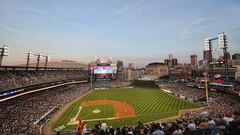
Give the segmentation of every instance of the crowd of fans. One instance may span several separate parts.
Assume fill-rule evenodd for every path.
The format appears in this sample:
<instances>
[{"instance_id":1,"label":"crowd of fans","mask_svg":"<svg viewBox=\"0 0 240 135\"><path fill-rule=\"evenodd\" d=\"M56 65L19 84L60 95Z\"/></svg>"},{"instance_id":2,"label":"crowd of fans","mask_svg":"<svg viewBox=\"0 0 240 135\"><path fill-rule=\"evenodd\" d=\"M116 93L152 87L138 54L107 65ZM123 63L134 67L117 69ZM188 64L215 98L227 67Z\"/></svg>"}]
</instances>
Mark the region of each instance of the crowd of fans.
<instances>
[{"instance_id":1,"label":"crowd of fans","mask_svg":"<svg viewBox=\"0 0 240 135\"><path fill-rule=\"evenodd\" d=\"M102 81L97 81L93 83L93 88L117 88L126 87L130 85L130 83L128 82L123 82L115 80L114 82L114 80L110 81L100 80Z\"/></svg>"},{"instance_id":2,"label":"crowd of fans","mask_svg":"<svg viewBox=\"0 0 240 135\"><path fill-rule=\"evenodd\" d=\"M117 135L146 134L161 135L204 134L213 134L211 135L220 134L236 134L240 133L240 101L239 97L230 94L213 92L209 92L210 98L208 106L192 111L186 111L182 113L180 118L164 122L144 124L140 122L135 126L128 126L126 125L122 127L116 128L111 127L107 122L99 122L94 128L83 131L85 134L100 135L102 134ZM70 85L47 90L27 95L1 103L0 108L0 133L4 135L11 134L39 134L39 130L40 126L37 124L33 124L40 118L50 110L55 107L60 107L78 97L90 89L90 83L84 83L86 84ZM23 72L12 71L2 74L1 72L0 75L8 79L5 80L0 77L0 88L5 89L14 88L36 83L44 83L44 81L55 81L59 79L74 77L78 77L81 73L74 71L61 71L61 75L59 75L59 71L52 71L49 73L42 71L38 73L33 71ZM176 83L160 83L161 88L170 90L177 95L182 95L197 100L205 97L205 91L201 89L187 87L186 84ZM125 87L131 85L127 82L111 81L98 81L93 83L93 88ZM84 128L87 129L87 123ZM13 79L11 86L11 79ZM29 72L35 72L32 74Z\"/></svg>"},{"instance_id":3,"label":"crowd of fans","mask_svg":"<svg viewBox=\"0 0 240 135\"><path fill-rule=\"evenodd\" d=\"M189 98L191 98L195 100L199 99L204 98L205 94L204 92L205 92L204 90L196 88L190 87L189 87L184 83L169 83L165 82L165 83L162 82L159 86L161 87L159 88L171 90L174 93L178 95L183 95Z\"/></svg>"},{"instance_id":4,"label":"crowd of fans","mask_svg":"<svg viewBox=\"0 0 240 135\"><path fill-rule=\"evenodd\" d=\"M3 135L12 135L16 134L17 135L21 134L34 135L39 134L39 130L40 126L34 124L38 119L50 110L55 107L64 105L69 102L83 94L85 92L89 90L89 84L80 84L76 85L71 85L58 88L51 89L40 92L38 92L20 97L6 102L0 103L0 124L1 122L0 129L0 134Z\"/></svg>"},{"instance_id":5,"label":"crowd of fans","mask_svg":"<svg viewBox=\"0 0 240 135\"><path fill-rule=\"evenodd\" d=\"M99 123L95 125L95 127L90 130L87 134L94 135L152 135L205 135L239 135L240 131L239 124L240 126L240 119L239 115L231 115L233 116L227 115L226 116L214 117L215 118L205 115L199 115L199 117L194 119L179 118L179 119L173 121L163 122L154 122L146 124L143 124L143 123L139 121L136 126L128 126L126 125L122 127L118 128L114 128L110 126L107 125L104 121Z\"/></svg>"},{"instance_id":6,"label":"crowd of fans","mask_svg":"<svg viewBox=\"0 0 240 135\"><path fill-rule=\"evenodd\" d=\"M31 85L45 83L50 82L63 80L76 78L80 78L84 76L86 76L86 72L78 70L58 70L34 71L27 71L18 70L14 71L0 71L0 91L5 90L17 88Z\"/></svg>"}]
</instances>

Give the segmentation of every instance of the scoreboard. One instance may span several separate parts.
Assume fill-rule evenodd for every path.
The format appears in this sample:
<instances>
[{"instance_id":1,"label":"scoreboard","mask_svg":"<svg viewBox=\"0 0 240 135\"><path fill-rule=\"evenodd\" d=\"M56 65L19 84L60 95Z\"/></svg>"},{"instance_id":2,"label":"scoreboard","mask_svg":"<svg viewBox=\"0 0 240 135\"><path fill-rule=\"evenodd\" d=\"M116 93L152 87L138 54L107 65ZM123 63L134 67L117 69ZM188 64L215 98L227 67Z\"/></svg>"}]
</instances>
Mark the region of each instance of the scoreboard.
<instances>
[{"instance_id":1,"label":"scoreboard","mask_svg":"<svg viewBox=\"0 0 240 135\"><path fill-rule=\"evenodd\" d=\"M117 65L115 64L106 64L100 63L102 64L98 64L93 67L93 74L95 79L98 80L109 80L116 79L117 69Z\"/></svg>"}]
</instances>

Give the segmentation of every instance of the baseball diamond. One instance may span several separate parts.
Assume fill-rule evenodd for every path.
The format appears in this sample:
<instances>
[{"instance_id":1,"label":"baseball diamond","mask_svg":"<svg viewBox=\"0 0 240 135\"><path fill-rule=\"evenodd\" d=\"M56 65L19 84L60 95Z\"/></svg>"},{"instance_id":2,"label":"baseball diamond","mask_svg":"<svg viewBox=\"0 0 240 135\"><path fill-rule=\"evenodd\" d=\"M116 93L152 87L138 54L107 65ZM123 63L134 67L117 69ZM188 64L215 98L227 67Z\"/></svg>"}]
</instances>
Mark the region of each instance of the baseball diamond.
<instances>
[{"instance_id":1,"label":"baseball diamond","mask_svg":"<svg viewBox=\"0 0 240 135\"><path fill-rule=\"evenodd\" d=\"M106 121L110 125L114 127L124 125L134 125L139 121L148 122L157 120L178 115L179 110L185 109L196 108L200 107L200 105L196 103L192 102L173 96L161 91L156 89L138 88L108 88L110 89L98 90L92 90L91 92L74 103L64 112L54 124L52 128L54 130L63 125L65 128L61 130L74 130L78 120L82 120L87 121L88 127L92 127L99 121Z\"/></svg>"}]
</instances>

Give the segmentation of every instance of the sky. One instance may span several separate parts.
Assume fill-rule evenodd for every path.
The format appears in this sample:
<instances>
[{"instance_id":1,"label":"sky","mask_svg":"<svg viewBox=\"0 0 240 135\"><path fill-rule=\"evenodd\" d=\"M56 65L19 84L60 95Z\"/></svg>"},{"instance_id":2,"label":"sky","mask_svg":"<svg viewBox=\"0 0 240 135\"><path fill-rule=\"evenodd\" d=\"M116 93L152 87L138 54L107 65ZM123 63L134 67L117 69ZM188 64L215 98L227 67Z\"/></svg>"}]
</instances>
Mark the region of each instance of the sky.
<instances>
[{"instance_id":1,"label":"sky","mask_svg":"<svg viewBox=\"0 0 240 135\"><path fill-rule=\"evenodd\" d=\"M0 47L5 44L10 47L10 51L9 56L4 57L3 64L8 65L20 63L26 63L27 52L32 51L45 54L50 56L52 61L64 59L79 61L84 63L88 63L96 57L102 57L106 59L111 56L115 59L123 60L125 64L132 62L138 67L142 67L151 62L161 62L171 54L178 59L179 62L184 63L190 62L190 54L197 54L199 61L202 57L204 46L204 38L208 37L212 38L216 37L221 32L226 32L230 53L240 53L240 0L169 0L165 1L161 0L39 0L0 0ZM216 57L222 54L222 50L219 49L217 41L213 43L213 53Z\"/></svg>"}]
</instances>

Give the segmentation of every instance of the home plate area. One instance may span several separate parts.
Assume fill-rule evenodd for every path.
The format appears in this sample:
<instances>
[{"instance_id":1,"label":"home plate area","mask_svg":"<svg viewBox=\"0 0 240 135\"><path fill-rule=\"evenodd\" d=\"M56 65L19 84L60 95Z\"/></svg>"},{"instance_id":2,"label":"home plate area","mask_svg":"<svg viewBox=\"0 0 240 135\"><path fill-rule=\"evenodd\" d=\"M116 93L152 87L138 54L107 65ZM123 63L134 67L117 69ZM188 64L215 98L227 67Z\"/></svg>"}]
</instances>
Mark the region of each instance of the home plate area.
<instances>
[{"instance_id":1,"label":"home plate area","mask_svg":"<svg viewBox=\"0 0 240 135\"><path fill-rule=\"evenodd\" d=\"M94 109L96 110L91 111L96 114L96 113L100 113L102 111L99 109Z\"/></svg>"},{"instance_id":2,"label":"home plate area","mask_svg":"<svg viewBox=\"0 0 240 135\"><path fill-rule=\"evenodd\" d=\"M92 101L87 101L83 102L79 108L77 113L74 118L71 119L68 123L68 125L73 125L77 124L79 120L86 121L91 121L108 120L125 118L129 117L133 117L135 116L135 112L134 108L130 105L124 102L113 100L90 100Z\"/></svg>"}]
</instances>

